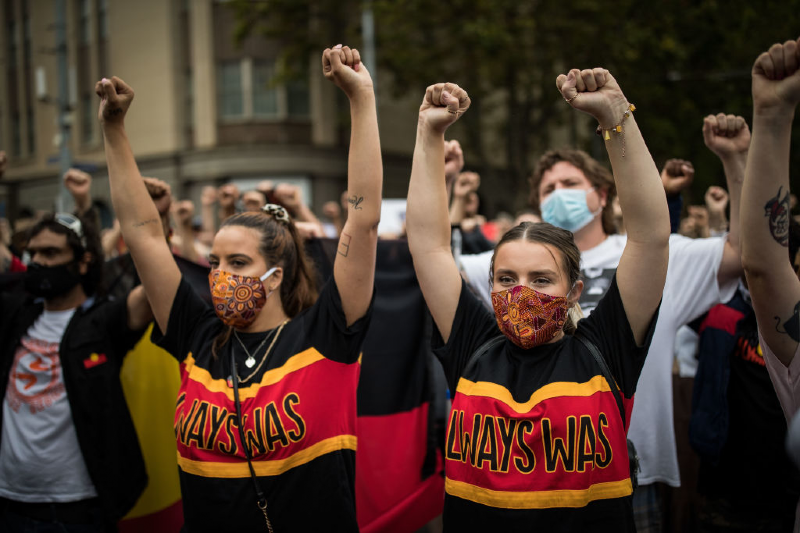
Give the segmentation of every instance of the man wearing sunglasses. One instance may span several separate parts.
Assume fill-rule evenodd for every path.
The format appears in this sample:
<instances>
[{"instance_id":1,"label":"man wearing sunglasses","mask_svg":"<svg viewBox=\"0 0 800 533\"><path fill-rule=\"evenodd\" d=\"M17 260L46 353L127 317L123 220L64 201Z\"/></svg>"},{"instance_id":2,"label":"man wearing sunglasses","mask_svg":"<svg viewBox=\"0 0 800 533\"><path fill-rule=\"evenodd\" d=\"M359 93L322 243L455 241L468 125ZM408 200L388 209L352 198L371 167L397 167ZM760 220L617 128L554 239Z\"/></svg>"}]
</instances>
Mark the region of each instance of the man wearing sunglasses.
<instances>
[{"instance_id":1,"label":"man wearing sunglasses","mask_svg":"<svg viewBox=\"0 0 800 533\"><path fill-rule=\"evenodd\" d=\"M32 228L27 249L32 260L25 275L25 287L33 297L22 299L0 294L0 427L0 531L45 531L104 531L115 530L116 522L135 504L147 482L143 458L118 376L124 359L153 317L141 287L130 292L126 299L113 301L95 296L103 261L98 235L82 220L70 214L60 213L46 217Z\"/></svg>"}]
</instances>

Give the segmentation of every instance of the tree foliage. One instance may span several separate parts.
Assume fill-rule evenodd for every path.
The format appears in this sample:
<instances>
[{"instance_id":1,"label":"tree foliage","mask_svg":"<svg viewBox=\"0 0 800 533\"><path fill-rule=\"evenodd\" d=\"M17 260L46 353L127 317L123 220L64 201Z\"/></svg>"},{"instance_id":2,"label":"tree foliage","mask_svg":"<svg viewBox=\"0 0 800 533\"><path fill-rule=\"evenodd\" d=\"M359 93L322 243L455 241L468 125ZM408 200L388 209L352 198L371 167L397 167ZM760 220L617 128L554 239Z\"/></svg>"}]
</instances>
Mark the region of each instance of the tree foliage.
<instances>
[{"instance_id":1,"label":"tree foliage","mask_svg":"<svg viewBox=\"0 0 800 533\"><path fill-rule=\"evenodd\" d=\"M725 0L618 0L614 2L535 0L452 0L444 3L425 0L372 0L376 34L378 66L387 76L394 95L421 94L426 86L437 81L453 81L468 89L473 103L461 129L470 167L479 168L507 202L509 187L523 203L527 190L526 179L536 158L553 143L554 131L567 128L569 142L603 157L602 140L584 132L594 129L590 122L579 119L555 90L555 77L568 69L602 66L613 72L628 98L637 105L637 119L657 163L673 156L693 160L698 171L692 199L700 201L707 186L723 182L721 165L703 145L701 127L704 115L720 112L739 114L751 121L750 70L755 57L772 43L798 37L797 16L800 0ZM291 77L310 55L335 42L360 43L361 3L351 0L233 0L240 24L238 38L257 33L282 44L282 75ZM794 163L800 162L800 151L794 150ZM496 165L496 154L502 154L502 164ZM794 146L800 146L796 127Z\"/></svg>"}]
</instances>

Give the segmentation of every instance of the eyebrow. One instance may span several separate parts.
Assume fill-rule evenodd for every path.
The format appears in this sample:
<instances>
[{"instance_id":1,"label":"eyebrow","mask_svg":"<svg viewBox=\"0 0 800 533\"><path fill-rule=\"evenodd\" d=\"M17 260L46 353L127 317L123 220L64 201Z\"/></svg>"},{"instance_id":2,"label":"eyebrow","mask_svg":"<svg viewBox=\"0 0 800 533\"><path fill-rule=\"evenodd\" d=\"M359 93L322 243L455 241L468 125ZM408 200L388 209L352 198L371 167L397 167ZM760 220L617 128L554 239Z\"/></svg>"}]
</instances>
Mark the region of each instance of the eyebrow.
<instances>
[{"instance_id":1,"label":"eyebrow","mask_svg":"<svg viewBox=\"0 0 800 533\"><path fill-rule=\"evenodd\" d=\"M541 269L539 270L528 271L528 275L533 276L545 275L552 276L558 276L557 272L547 269ZM516 270L505 268L496 270L496 275L507 274L516 274Z\"/></svg>"},{"instance_id":2,"label":"eyebrow","mask_svg":"<svg viewBox=\"0 0 800 533\"><path fill-rule=\"evenodd\" d=\"M228 260L238 259L243 258L241 259L252 260L252 258L248 255L240 253L233 253L235 254L230 254L226 256ZM210 259L218 259L218 255L209 252L208 257Z\"/></svg>"}]
</instances>

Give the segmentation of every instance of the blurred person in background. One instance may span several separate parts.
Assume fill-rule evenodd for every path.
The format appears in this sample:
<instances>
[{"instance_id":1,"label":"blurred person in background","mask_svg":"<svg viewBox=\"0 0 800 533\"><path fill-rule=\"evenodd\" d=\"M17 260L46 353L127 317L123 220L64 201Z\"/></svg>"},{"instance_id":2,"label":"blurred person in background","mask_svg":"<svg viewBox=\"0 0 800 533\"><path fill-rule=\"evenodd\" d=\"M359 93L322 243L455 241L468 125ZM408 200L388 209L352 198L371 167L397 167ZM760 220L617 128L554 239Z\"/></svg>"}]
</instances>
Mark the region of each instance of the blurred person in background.
<instances>
[{"instance_id":1,"label":"blurred person in background","mask_svg":"<svg viewBox=\"0 0 800 533\"><path fill-rule=\"evenodd\" d=\"M115 531L117 522L133 507L148 482L144 462L119 378L123 360L153 318L143 289L135 289L120 300L112 301L95 294L101 279L103 260L99 239L91 221L61 212L47 216L32 227L26 250L32 259L25 274L25 286L31 297L21 299L13 294L0 294L0 394L3 398L0 440L0 531L31 531L102 532Z\"/></svg>"}]
</instances>

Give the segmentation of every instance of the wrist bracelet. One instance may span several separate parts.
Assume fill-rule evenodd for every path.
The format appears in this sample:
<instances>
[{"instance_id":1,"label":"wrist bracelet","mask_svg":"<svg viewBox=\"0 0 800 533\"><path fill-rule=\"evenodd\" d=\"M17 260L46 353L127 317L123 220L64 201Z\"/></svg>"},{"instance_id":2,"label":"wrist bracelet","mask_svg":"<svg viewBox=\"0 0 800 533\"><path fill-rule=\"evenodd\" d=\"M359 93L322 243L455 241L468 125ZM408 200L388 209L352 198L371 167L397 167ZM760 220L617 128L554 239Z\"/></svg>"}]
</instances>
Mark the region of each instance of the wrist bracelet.
<instances>
[{"instance_id":1,"label":"wrist bracelet","mask_svg":"<svg viewBox=\"0 0 800 533\"><path fill-rule=\"evenodd\" d=\"M625 148L623 127L622 124L627 117L629 117L636 108L634 104L629 104L622 118L616 125L611 128L607 129L602 128L599 124L596 130L596 135L602 136L605 141L609 141L611 138L611 130L622 137L623 144L622 145L622 157L625 157Z\"/></svg>"}]
</instances>

